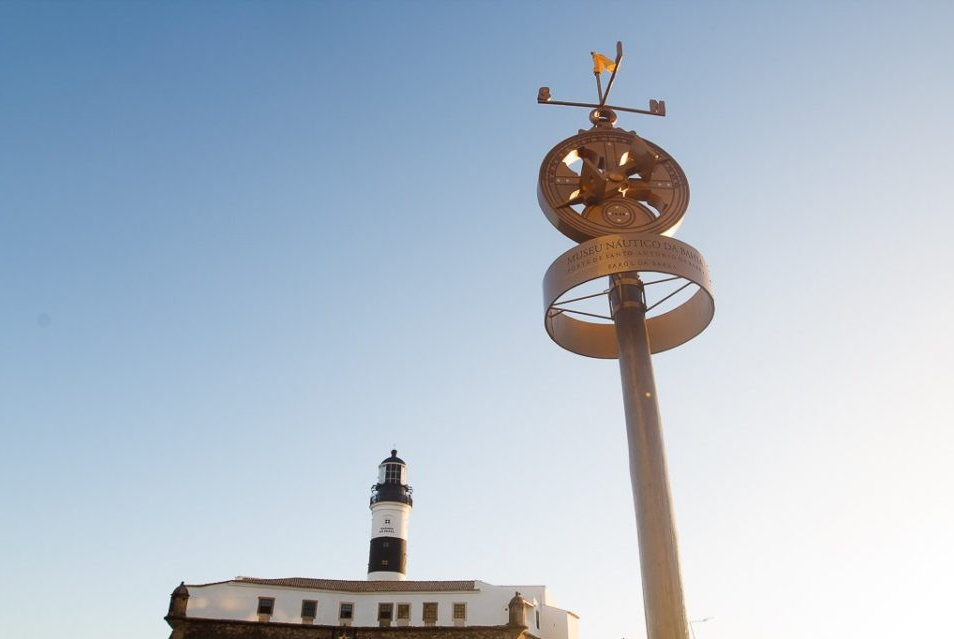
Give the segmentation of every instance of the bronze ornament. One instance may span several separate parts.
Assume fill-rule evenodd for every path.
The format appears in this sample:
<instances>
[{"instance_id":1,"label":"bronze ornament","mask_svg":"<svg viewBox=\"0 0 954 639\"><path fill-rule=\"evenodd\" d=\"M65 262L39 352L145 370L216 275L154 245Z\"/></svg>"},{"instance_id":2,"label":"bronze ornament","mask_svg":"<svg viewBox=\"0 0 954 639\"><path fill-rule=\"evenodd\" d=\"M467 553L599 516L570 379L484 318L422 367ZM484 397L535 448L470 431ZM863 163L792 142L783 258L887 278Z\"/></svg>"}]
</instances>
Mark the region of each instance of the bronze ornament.
<instances>
[{"instance_id":1,"label":"bronze ornament","mask_svg":"<svg viewBox=\"0 0 954 639\"><path fill-rule=\"evenodd\" d=\"M680 166L664 149L634 133L597 123L593 128L566 139L554 147L546 156L541 165L538 183L538 201L548 220L565 235L576 241L581 242L604 235L626 231L672 235L678 228L689 202L688 181Z\"/></svg>"},{"instance_id":2,"label":"bronze ornament","mask_svg":"<svg viewBox=\"0 0 954 639\"><path fill-rule=\"evenodd\" d=\"M585 316L562 305L560 299L573 296L574 288L598 278L636 271L673 276L662 280L677 279L676 288L684 282L696 290L684 302L669 311L646 320L651 353L658 353L680 345L696 336L706 328L714 315L714 303L708 269L702 256L688 244L675 239L653 234L632 234L628 233L598 237L568 250L552 263L544 276L545 327L551 338L563 348L584 356L612 359L618 357L618 351L615 324L586 321ZM650 309L654 302L650 297L646 305Z\"/></svg>"},{"instance_id":3,"label":"bronze ornament","mask_svg":"<svg viewBox=\"0 0 954 639\"><path fill-rule=\"evenodd\" d=\"M703 331L713 319L714 305L708 269L702 255L690 245L672 238L682 221L689 202L688 180L679 165L664 149L632 132L616 128L616 110L665 117L665 102L651 99L649 111L606 105L622 59L622 44L617 42L616 60L591 52L599 102L595 104L552 100L550 87L540 87L537 100L539 104L587 107L592 127L560 142L543 158L537 185L538 201L547 219L562 233L580 244L553 261L543 280L545 327L552 340L569 351L594 358L618 359L622 384L647 639L689 639L690 629L685 610L673 513L651 355L681 345ZM609 316L576 306L606 296ZM606 289L588 295L581 289L605 276ZM600 77L605 71L613 72L604 92Z\"/></svg>"}]
</instances>

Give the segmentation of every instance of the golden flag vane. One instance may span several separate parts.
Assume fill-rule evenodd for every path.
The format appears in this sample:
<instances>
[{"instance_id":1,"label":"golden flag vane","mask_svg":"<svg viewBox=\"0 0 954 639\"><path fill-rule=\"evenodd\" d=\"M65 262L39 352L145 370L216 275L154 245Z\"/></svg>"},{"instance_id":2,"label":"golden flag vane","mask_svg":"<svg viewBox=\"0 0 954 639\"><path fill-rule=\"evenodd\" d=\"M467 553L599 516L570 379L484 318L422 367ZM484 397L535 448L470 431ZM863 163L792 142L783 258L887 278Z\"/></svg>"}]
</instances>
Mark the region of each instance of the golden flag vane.
<instances>
[{"instance_id":1,"label":"golden flag vane","mask_svg":"<svg viewBox=\"0 0 954 639\"><path fill-rule=\"evenodd\" d=\"M599 108L604 108L606 99L610 91L616 76L617 70L622 59L622 44L618 40L616 50L616 57L615 61L600 53L591 51L591 55L593 60L593 71L596 81L598 92L599 104ZM604 95L601 85L601 73L605 70L610 70L611 76Z\"/></svg>"},{"instance_id":2,"label":"golden flag vane","mask_svg":"<svg viewBox=\"0 0 954 639\"><path fill-rule=\"evenodd\" d=\"M594 74L598 74L605 70L609 70L611 72L615 71L616 67L616 63L611 59L600 53L591 51L591 55L593 59L594 67Z\"/></svg>"},{"instance_id":3,"label":"golden flag vane","mask_svg":"<svg viewBox=\"0 0 954 639\"><path fill-rule=\"evenodd\" d=\"M615 110L627 112L659 116L666 116L665 102L661 100L650 99L648 110L608 105L606 103L616 77L623 56L622 43L618 41L616 47L616 59L612 60L606 56L597 52L591 52L593 63L593 70L596 80L599 100L598 104L552 100L549 87L544 86L539 88L537 100L539 104L585 107L594 109L590 119L596 123L595 117L601 121L614 122L616 117L611 112ZM611 75L604 93L601 83L601 75L603 71L610 71Z\"/></svg>"}]
</instances>

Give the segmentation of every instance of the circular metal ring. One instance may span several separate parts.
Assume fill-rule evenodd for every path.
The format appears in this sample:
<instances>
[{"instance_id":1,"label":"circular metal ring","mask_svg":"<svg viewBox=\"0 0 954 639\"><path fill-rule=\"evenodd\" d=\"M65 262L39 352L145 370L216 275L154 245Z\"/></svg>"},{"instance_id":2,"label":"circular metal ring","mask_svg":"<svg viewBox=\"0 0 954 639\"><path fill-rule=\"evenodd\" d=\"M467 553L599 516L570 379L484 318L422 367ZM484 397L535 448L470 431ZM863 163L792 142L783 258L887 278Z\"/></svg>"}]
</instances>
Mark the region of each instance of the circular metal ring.
<instances>
[{"instance_id":1,"label":"circular metal ring","mask_svg":"<svg viewBox=\"0 0 954 639\"><path fill-rule=\"evenodd\" d=\"M588 357L611 359L619 357L614 324L582 320L570 317L565 309L557 308L561 298L574 288L601 277L628 272L656 272L682 279L697 286L695 293L681 304L646 321L651 353L657 353L676 347L698 335L708 326L714 314L714 303L708 269L701 254L688 244L672 238L648 233L622 233L594 238L566 251L551 264L544 277L545 327L551 338L565 349Z\"/></svg>"},{"instance_id":2,"label":"circular metal ring","mask_svg":"<svg viewBox=\"0 0 954 639\"><path fill-rule=\"evenodd\" d=\"M538 178L538 202L547 219L562 233L578 243L612 233L660 233L671 237L680 225L689 204L689 188L687 178L675 159L659 146L630 132L615 128L595 127L564 140L551 149L543 159ZM632 214L627 216L602 215L606 207L614 207L618 213L623 203Z\"/></svg>"}]
</instances>

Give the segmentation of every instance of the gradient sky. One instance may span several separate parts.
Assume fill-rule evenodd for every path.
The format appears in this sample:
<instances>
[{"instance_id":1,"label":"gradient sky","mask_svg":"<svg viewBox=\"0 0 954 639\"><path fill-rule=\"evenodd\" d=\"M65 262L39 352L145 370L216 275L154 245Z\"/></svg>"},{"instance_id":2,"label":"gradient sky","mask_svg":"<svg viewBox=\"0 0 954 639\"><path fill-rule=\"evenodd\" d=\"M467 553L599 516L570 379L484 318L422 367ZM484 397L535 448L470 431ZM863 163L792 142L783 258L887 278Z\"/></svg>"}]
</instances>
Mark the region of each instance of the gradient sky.
<instances>
[{"instance_id":1,"label":"gradient sky","mask_svg":"<svg viewBox=\"0 0 954 639\"><path fill-rule=\"evenodd\" d=\"M644 629L617 363L576 357L553 344L543 330L540 283L548 264L572 244L545 221L534 195L539 162L552 146L587 125L585 110L536 105L537 87L548 84L555 99L592 99L589 51L627 47L613 102L641 107L652 97L667 100L668 118L621 116L620 124L667 148L689 175L693 200L678 236L705 254L715 283L716 320L697 340L655 357L688 609L698 639L886 638L948 635L954 566L952 296L954 51L951 2L474 2L0 2L0 483L0 605L6 637L92 639L168 636L163 616L173 587L246 575L364 578L369 530L368 493L378 462L397 446L416 490L409 540L409 578L547 584L556 604L580 614L583 639L641 639Z\"/></svg>"}]
</instances>

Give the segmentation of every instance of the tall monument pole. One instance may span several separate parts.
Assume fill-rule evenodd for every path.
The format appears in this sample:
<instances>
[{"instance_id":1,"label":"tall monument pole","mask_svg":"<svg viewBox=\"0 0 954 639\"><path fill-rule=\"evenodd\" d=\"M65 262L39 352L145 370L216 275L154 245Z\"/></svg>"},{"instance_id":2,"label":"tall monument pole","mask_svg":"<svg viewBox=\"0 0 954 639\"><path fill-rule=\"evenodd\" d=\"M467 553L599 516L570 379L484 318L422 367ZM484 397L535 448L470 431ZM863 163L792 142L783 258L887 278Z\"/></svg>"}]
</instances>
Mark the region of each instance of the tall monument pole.
<instances>
[{"instance_id":1,"label":"tall monument pole","mask_svg":"<svg viewBox=\"0 0 954 639\"><path fill-rule=\"evenodd\" d=\"M545 327L553 340L566 349L586 356L619 360L637 530L647 635L649 639L688 639L690 633L684 605L675 528L651 354L678 346L699 334L712 319L714 307L707 267L701 255L693 247L672 238L688 207L689 191L685 175L674 159L660 147L616 126L616 111L665 116L665 102L651 100L649 111L605 105L622 59L622 45L618 42L615 61L593 52L599 104L553 101L548 87L541 87L537 100L542 104L590 107L591 128L561 142L544 157L538 181L538 199L543 212L559 231L580 244L561 255L547 270L544 280ZM610 315L605 315L592 303L606 295ZM605 93L600 87L599 73L612 71Z\"/></svg>"}]
</instances>

